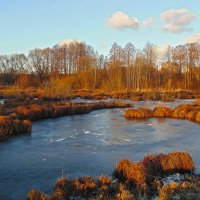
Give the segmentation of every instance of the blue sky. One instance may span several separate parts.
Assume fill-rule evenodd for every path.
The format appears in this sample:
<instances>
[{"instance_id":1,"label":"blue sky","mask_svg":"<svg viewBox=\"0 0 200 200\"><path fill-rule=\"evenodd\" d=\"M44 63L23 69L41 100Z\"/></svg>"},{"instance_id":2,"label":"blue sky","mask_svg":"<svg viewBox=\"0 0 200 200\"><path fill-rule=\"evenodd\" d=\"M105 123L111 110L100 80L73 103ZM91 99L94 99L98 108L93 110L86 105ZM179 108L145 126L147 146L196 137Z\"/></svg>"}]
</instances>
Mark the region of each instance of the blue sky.
<instances>
[{"instance_id":1,"label":"blue sky","mask_svg":"<svg viewBox=\"0 0 200 200\"><path fill-rule=\"evenodd\" d=\"M200 0L170 0L166 1L160 0L5 0L0 0L0 54L25 53L36 47L41 48L50 47L64 40L73 39L86 42L91 45L101 53L107 54L112 43L116 42L123 45L131 41L137 48L141 48L149 41L159 46L164 44L177 45L185 42L186 38L194 37L196 41L200 41L199 37L200 31ZM181 9L185 15L191 19L185 22L176 21L177 18L169 19L169 15L177 14ZM153 20L151 26L147 28L143 25L143 21L147 20L150 16ZM134 23L133 18L138 20L138 28L134 28ZM173 11L167 12L161 21L161 14L173 9ZM167 31L162 28L166 25L168 29L177 31ZM123 16L127 17L128 23L124 22ZM118 29L115 23L121 23ZM174 28L178 25L181 30ZM112 23L108 24L109 19ZM116 19L111 20L113 16Z\"/></svg>"}]
</instances>

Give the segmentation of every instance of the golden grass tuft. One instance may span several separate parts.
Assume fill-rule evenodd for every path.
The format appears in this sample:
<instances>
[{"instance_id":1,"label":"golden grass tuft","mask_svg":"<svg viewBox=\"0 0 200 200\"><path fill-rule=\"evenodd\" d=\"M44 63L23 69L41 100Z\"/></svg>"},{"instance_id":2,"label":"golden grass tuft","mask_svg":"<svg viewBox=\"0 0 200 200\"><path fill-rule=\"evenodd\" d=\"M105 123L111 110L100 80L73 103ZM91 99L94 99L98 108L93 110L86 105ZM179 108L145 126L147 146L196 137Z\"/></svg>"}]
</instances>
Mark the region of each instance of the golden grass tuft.
<instances>
[{"instance_id":1,"label":"golden grass tuft","mask_svg":"<svg viewBox=\"0 0 200 200\"><path fill-rule=\"evenodd\" d=\"M123 115L127 118L149 118L153 116L153 114L152 110L151 110L147 108L139 108L135 109L130 109L126 110L125 114Z\"/></svg>"},{"instance_id":2,"label":"golden grass tuft","mask_svg":"<svg viewBox=\"0 0 200 200\"><path fill-rule=\"evenodd\" d=\"M134 163L132 161L125 159L120 161L116 164L113 174L113 176L123 182L125 182L127 178L127 173L128 175L129 170Z\"/></svg>"},{"instance_id":3,"label":"golden grass tuft","mask_svg":"<svg viewBox=\"0 0 200 200\"><path fill-rule=\"evenodd\" d=\"M194 171L195 166L193 161L189 153L185 152L171 152L171 153L164 155L162 159L161 160L161 166L164 173L165 174L173 173L177 172L186 173L184 172L191 173Z\"/></svg>"},{"instance_id":4,"label":"golden grass tuft","mask_svg":"<svg viewBox=\"0 0 200 200\"><path fill-rule=\"evenodd\" d=\"M130 184L132 188L137 188L142 191L146 191L148 186L151 182L155 180L155 177L160 176L171 174L178 172L183 173L193 173L194 171L195 166L193 161L191 157L188 153L184 152L170 152L172 153L153 155L155 154L146 155L142 161L135 163L131 161L127 160L122 160L117 163L115 169L113 173L113 176L118 179L121 183L122 182Z\"/></svg>"},{"instance_id":5,"label":"golden grass tuft","mask_svg":"<svg viewBox=\"0 0 200 200\"><path fill-rule=\"evenodd\" d=\"M193 161L190 155L186 152L172 152L168 154L164 154L152 155L152 154L145 156L143 161L142 162L143 164L147 175L154 176L161 176L171 174L176 172L185 173L193 173L194 171L195 166Z\"/></svg>"},{"instance_id":6,"label":"golden grass tuft","mask_svg":"<svg viewBox=\"0 0 200 200\"><path fill-rule=\"evenodd\" d=\"M50 198L46 195L45 194L40 192L36 190L33 190L29 192L27 196L27 200L50 200Z\"/></svg>"},{"instance_id":7,"label":"golden grass tuft","mask_svg":"<svg viewBox=\"0 0 200 200\"><path fill-rule=\"evenodd\" d=\"M168 118L187 119L192 120L196 122L200 123L200 106L198 105L194 105L182 104L180 105L174 109L172 109L168 107L161 106L157 107L153 110L146 108L128 109L125 111L124 116L125 117L129 119L133 119L150 118L154 117L155 118Z\"/></svg>"},{"instance_id":8,"label":"golden grass tuft","mask_svg":"<svg viewBox=\"0 0 200 200\"><path fill-rule=\"evenodd\" d=\"M140 189L145 190L146 186L146 177L145 173L144 168L141 162L137 163L131 162L133 161L126 160L122 160L117 163L113 173L113 176L118 179L122 182L128 183L129 184L133 187L135 188L137 187Z\"/></svg>"},{"instance_id":9,"label":"golden grass tuft","mask_svg":"<svg viewBox=\"0 0 200 200\"><path fill-rule=\"evenodd\" d=\"M157 118L161 118L160 117L164 118L171 117L171 116L173 112L173 110L171 108L162 106L158 106L160 107L156 107L153 112L153 116Z\"/></svg>"},{"instance_id":10,"label":"golden grass tuft","mask_svg":"<svg viewBox=\"0 0 200 200\"><path fill-rule=\"evenodd\" d=\"M0 136L8 136L15 135L23 133L30 133L32 128L31 124L29 120L22 120L12 119L11 117L7 116L0 116Z\"/></svg>"},{"instance_id":11,"label":"golden grass tuft","mask_svg":"<svg viewBox=\"0 0 200 200\"><path fill-rule=\"evenodd\" d=\"M108 176L107 176L102 175L98 177L98 184L100 187L105 186L110 186L111 184L111 178Z\"/></svg>"},{"instance_id":12,"label":"golden grass tuft","mask_svg":"<svg viewBox=\"0 0 200 200\"><path fill-rule=\"evenodd\" d=\"M181 105L176 108L175 109L172 115L172 117L177 118L184 118L182 119L187 118L188 113L192 111L194 111L195 108L191 105L185 104L183 104Z\"/></svg>"},{"instance_id":13,"label":"golden grass tuft","mask_svg":"<svg viewBox=\"0 0 200 200\"><path fill-rule=\"evenodd\" d=\"M97 186L95 182L93 177L89 176L84 176L86 177L83 177L76 179L73 180L72 183L74 187L77 194L84 195L88 195L92 193L97 187Z\"/></svg>"},{"instance_id":14,"label":"golden grass tuft","mask_svg":"<svg viewBox=\"0 0 200 200\"><path fill-rule=\"evenodd\" d=\"M172 174L178 172L183 173L187 172L192 173L194 170L194 164L190 155L185 152L173 152L166 154L150 154L145 156L143 160L139 162L135 162L125 159L118 162L113 173L114 178L113 182L110 177L102 175L95 180L93 177L89 176L69 180L63 177L57 180L52 195L48 198L52 200L88 199L116 199L121 200L144 199L149 199L154 195L159 193L159 199L169 199L177 194L182 198L182 193L185 192L192 191L195 196L196 190L200 196L200 178L197 176L189 175L185 175L185 180L192 180L191 183L184 181L181 184L173 182L166 185L163 183L161 178L169 174ZM28 194L29 200L40 200L41 196L45 200L48 197L41 193L36 191L32 191ZM188 193L188 197L191 193Z\"/></svg>"},{"instance_id":15,"label":"golden grass tuft","mask_svg":"<svg viewBox=\"0 0 200 200\"><path fill-rule=\"evenodd\" d=\"M54 190L52 195L53 197L53 199L66 199L66 200L70 199L70 196L73 191L72 184L71 186L71 181L70 181L66 178L64 177L62 177L58 179L55 185Z\"/></svg>"},{"instance_id":16,"label":"golden grass tuft","mask_svg":"<svg viewBox=\"0 0 200 200\"><path fill-rule=\"evenodd\" d=\"M132 194L131 193L131 192L126 189L124 185L120 184L119 187L119 191L117 195L117 198L115 199L120 200L133 200L134 199L134 195Z\"/></svg>"}]
</instances>

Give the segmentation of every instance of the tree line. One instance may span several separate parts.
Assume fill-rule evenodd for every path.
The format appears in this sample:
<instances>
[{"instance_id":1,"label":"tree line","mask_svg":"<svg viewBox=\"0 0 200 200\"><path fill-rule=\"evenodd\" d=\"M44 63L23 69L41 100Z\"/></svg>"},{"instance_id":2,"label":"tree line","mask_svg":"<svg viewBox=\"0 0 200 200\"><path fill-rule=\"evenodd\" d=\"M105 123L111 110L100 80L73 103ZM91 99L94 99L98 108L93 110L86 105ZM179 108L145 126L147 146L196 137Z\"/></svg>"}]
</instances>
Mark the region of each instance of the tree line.
<instances>
[{"instance_id":1,"label":"tree line","mask_svg":"<svg viewBox=\"0 0 200 200\"><path fill-rule=\"evenodd\" d=\"M108 56L101 55L91 46L83 42L72 42L68 44L56 45L51 48L46 48L42 49L36 48L30 51L28 55L22 54L4 55L0 55L0 85L16 85L26 87L43 87L51 82L51 85L58 82L64 86L69 86L73 89L108 89L115 90L132 89L137 91L147 89L157 90L196 89L200 89L200 43L192 43L181 45L174 47L169 46L165 54L160 57L158 52L156 46L148 42L142 49L137 49L132 43L128 43L123 47L116 43L112 45Z\"/></svg>"}]
</instances>

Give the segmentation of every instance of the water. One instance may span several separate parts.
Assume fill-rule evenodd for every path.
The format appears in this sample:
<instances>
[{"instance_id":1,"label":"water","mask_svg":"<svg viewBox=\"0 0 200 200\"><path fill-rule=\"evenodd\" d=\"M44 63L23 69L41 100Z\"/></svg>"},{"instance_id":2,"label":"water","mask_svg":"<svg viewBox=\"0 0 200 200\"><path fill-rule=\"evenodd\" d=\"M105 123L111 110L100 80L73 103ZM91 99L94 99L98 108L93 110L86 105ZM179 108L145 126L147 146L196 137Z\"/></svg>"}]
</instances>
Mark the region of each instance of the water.
<instances>
[{"instance_id":1,"label":"water","mask_svg":"<svg viewBox=\"0 0 200 200\"><path fill-rule=\"evenodd\" d=\"M0 104L4 104L4 100L6 99L0 99Z\"/></svg>"},{"instance_id":2,"label":"water","mask_svg":"<svg viewBox=\"0 0 200 200\"><path fill-rule=\"evenodd\" d=\"M33 123L33 130L31 135L15 137L0 143L0 199L5 200L25 199L27 192L34 188L45 192L50 193L57 178L63 175L73 178L76 177L89 175L96 176L104 174L111 175L115 165L120 159L128 158L134 160L142 160L145 154L152 153L168 152L174 150L183 150L191 153L197 166L197 172L200 171L199 145L200 137L200 126L193 122L185 120L167 119L149 119L144 121L132 120L134 121L126 120L123 116L124 109L112 109L108 110L102 110L94 111L88 114L51 119ZM139 102L135 106L147 105L154 107L158 102ZM175 106L183 101L172 102L170 106Z\"/></svg>"}]
</instances>

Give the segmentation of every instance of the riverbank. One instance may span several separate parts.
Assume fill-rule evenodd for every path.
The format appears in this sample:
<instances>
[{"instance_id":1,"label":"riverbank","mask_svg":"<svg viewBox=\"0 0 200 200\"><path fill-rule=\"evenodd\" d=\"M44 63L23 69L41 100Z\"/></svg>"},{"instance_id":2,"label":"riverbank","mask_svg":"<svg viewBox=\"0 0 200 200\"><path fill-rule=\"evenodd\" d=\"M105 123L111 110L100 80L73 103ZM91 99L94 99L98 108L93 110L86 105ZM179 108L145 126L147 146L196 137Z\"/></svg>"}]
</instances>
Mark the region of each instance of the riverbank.
<instances>
[{"instance_id":1,"label":"riverbank","mask_svg":"<svg viewBox=\"0 0 200 200\"><path fill-rule=\"evenodd\" d=\"M119 101L100 102L90 103L76 103L60 101L61 102L47 102L42 100L30 99L25 99L24 101L19 99L7 100L6 99L3 105L1 105L0 115L0 137L15 135L22 133L30 133L32 128L31 121L36 121L44 119L59 117L73 115L81 114L85 114L90 112L94 110L114 108L124 108L132 106L132 104Z\"/></svg>"},{"instance_id":2,"label":"riverbank","mask_svg":"<svg viewBox=\"0 0 200 200\"><path fill-rule=\"evenodd\" d=\"M162 106L155 107L154 109L147 108L143 107L135 109L129 109L124 113L124 117L125 117L128 119L136 119L155 118L169 118L184 119L191 120L198 123L200 122L200 109L199 100L196 100L193 105L185 104L180 105L173 109L173 108Z\"/></svg>"},{"instance_id":3,"label":"riverbank","mask_svg":"<svg viewBox=\"0 0 200 200\"><path fill-rule=\"evenodd\" d=\"M176 99L195 99L200 97L200 91L184 90L176 90L172 91L162 90L145 90L137 91L132 89L126 90L111 90L95 89L93 90L89 89L85 89L73 90L68 94L59 95L55 93L49 94L45 92L45 89L40 87L36 88L22 88L11 86L4 86L0 87L0 98L8 99L13 98L21 97L22 98L39 98L43 99L56 100L71 99L79 97L81 98L88 99L94 99L99 100L111 98L116 99L129 99L135 101L157 100L166 101L173 101Z\"/></svg>"},{"instance_id":4,"label":"riverbank","mask_svg":"<svg viewBox=\"0 0 200 200\"><path fill-rule=\"evenodd\" d=\"M28 193L27 198L29 200L42 200L79 199L98 199L123 200L146 199L155 199L156 197L161 200L173 199L173 197L179 198L196 199L200 198L200 192L199 188L200 184L200 180L199 176L194 174L194 170L195 168L194 163L190 155L185 152L172 152L167 154L154 154L146 155L142 161L135 162L130 160L122 160L117 163L113 172L113 177L105 176L102 175L96 178L90 176L72 179L71 180L65 177L59 178L55 184L53 191L51 195L47 195L41 192L34 190ZM173 176L177 176L180 177L173 180Z\"/></svg>"}]
</instances>

